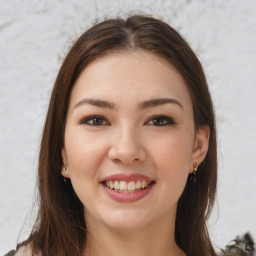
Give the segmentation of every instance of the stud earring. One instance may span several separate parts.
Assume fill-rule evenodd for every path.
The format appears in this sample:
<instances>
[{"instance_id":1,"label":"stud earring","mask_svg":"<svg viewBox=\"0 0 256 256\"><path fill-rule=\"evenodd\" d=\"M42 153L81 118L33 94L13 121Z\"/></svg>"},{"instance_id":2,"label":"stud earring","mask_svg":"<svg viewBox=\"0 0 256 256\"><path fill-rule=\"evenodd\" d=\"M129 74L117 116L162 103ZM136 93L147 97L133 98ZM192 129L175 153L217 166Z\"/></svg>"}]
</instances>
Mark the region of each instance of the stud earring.
<instances>
[{"instance_id":1,"label":"stud earring","mask_svg":"<svg viewBox=\"0 0 256 256\"><path fill-rule=\"evenodd\" d=\"M65 166L64 166L61 171L62 173L66 171L67 170ZM63 178L64 182L66 183L67 182L64 176Z\"/></svg>"},{"instance_id":2,"label":"stud earring","mask_svg":"<svg viewBox=\"0 0 256 256\"><path fill-rule=\"evenodd\" d=\"M193 165L193 172L191 177L191 181L192 179L195 183L197 179L196 178L196 174L198 169L198 165L199 164L195 163Z\"/></svg>"}]
</instances>

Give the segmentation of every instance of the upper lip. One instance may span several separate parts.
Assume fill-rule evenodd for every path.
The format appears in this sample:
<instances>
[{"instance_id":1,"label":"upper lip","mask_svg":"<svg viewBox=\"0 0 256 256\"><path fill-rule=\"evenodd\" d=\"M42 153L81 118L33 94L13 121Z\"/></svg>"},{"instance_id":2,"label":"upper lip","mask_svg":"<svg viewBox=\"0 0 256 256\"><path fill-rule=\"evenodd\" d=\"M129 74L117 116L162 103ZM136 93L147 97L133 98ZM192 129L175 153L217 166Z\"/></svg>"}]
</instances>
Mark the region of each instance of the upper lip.
<instances>
[{"instance_id":1,"label":"upper lip","mask_svg":"<svg viewBox=\"0 0 256 256\"><path fill-rule=\"evenodd\" d=\"M101 182L110 181L128 181L126 182L133 181L141 180L150 181L154 181L153 179L147 176L140 174L131 174L119 173L121 174L116 174L110 175L102 179Z\"/></svg>"}]
</instances>

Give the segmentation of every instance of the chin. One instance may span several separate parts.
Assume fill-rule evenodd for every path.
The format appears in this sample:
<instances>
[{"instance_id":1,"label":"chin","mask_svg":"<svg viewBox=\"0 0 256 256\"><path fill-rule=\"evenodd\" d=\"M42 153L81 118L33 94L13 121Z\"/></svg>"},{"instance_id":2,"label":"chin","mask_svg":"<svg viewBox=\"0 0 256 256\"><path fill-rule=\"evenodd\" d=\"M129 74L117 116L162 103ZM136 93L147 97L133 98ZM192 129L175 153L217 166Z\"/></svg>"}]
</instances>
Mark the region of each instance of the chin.
<instances>
[{"instance_id":1,"label":"chin","mask_svg":"<svg viewBox=\"0 0 256 256\"><path fill-rule=\"evenodd\" d=\"M132 210L115 210L114 212L112 211L108 214L104 216L102 216L102 219L106 226L117 231L123 231L121 232L128 231L126 232L138 230L148 225L148 221L149 223L147 214Z\"/></svg>"}]
</instances>

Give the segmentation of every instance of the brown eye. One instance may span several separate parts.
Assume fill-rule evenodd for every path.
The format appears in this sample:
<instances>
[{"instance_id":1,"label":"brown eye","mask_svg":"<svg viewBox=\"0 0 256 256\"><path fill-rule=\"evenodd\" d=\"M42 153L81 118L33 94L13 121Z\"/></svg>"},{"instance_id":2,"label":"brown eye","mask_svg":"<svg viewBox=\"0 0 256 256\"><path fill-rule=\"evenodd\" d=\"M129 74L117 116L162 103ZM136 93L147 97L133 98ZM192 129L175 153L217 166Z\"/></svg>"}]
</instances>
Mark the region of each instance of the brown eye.
<instances>
[{"instance_id":1,"label":"brown eye","mask_svg":"<svg viewBox=\"0 0 256 256\"><path fill-rule=\"evenodd\" d=\"M102 125L104 122L105 121L101 118L94 118L91 120L91 124L94 125Z\"/></svg>"},{"instance_id":2,"label":"brown eye","mask_svg":"<svg viewBox=\"0 0 256 256\"><path fill-rule=\"evenodd\" d=\"M110 125L109 124L108 120L107 122L106 119L104 117L98 116L90 116L88 117L87 117L80 121L80 124L84 124L94 126Z\"/></svg>"},{"instance_id":3,"label":"brown eye","mask_svg":"<svg viewBox=\"0 0 256 256\"><path fill-rule=\"evenodd\" d=\"M175 124L175 123L172 118L170 118L166 116L156 116L152 117L149 121L148 120L146 124L156 126L163 126Z\"/></svg>"}]
</instances>

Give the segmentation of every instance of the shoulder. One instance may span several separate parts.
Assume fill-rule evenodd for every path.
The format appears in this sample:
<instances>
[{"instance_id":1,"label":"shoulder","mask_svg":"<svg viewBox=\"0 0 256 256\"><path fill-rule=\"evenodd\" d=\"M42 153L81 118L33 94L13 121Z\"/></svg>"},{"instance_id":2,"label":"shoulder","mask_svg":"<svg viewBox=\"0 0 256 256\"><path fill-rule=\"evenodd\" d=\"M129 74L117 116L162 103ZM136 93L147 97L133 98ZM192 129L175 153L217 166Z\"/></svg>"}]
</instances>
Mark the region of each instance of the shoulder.
<instances>
[{"instance_id":1,"label":"shoulder","mask_svg":"<svg viewBox=\"0 0 256 256\"><path fill-rule=\"evenodd\" d=\"M5 256L13 256L15 254L15 250L11 250L11 251L4 255Z\"/></svg>"},{"instance_id":2,"label":"shoulder","mask_svg":"<svg viewBox=\"0 0 256 256\"><path fill-rule=\"evenodd\" d=\"M256 247L253 240L252 236L248 233L245 234L240 236L238 236L227 245L224 252L219 256L230 255L235 255L240 256L238 255L245 256L256 256Z\"/></svg>"},{"instance_id":3,"label":"shoulder","mask_svg":"<svg viewBox=\"0 0 256 256\"><path fill-rule=\"evenodd\" d=\"M16 251L13 250L8 253L5 255L3 256L32 256L32 251L30 246L23 246L21 247ZM40 253L36 254L36 256L43 256L41 255L43 254Z\"/></svg>"},{"instance_id":4,"label":"shoulder","mask_svg":"<svg viewBox=\"0 0 256 256\"><path fill-rule=\"evenodd\" d=\"M32 252L30 246L23 246L19 248L16 252L14 256L32 256Z\"/></svg>"}]
</instances>

